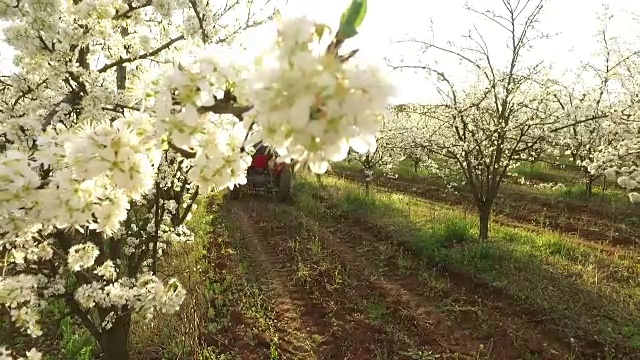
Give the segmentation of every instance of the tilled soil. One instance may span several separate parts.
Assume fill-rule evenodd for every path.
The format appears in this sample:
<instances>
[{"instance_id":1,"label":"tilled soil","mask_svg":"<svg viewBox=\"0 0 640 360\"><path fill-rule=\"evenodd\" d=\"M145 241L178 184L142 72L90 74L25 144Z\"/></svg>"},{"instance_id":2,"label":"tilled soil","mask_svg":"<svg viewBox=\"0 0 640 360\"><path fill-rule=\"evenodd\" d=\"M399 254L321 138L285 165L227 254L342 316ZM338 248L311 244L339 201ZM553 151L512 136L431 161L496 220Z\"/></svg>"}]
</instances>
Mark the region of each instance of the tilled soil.
<instances>
[{"instance_id":1,"label":"tilled soil","mask_svg":"<svg viewBox=\"0 0 640 360\"><path fill-rule=\"evenodd\" d=\"M539 311L520 307L508 296L477 281L467 274L459 274L452 271L425 272L425 266L393 239L393 235L371 224L351 219L337 221L321 214L312 217L302 213L294 206L275 203L266 198L247 197L238 201L226 202L222 209L225 220L235 223L237 253L241 253L252 265L252 276L265 283L263 294L272 309L271 325L276 335L270 335L270 341L249 342L239 337L230 337L232 343L224 344L238 354L264 354L253 358L314 359L529 359L597 358L599 344L577 343L562 336L562 332ZM245 320L238 319L229 326L248 326Z\"/></svg>"}]
</instances>

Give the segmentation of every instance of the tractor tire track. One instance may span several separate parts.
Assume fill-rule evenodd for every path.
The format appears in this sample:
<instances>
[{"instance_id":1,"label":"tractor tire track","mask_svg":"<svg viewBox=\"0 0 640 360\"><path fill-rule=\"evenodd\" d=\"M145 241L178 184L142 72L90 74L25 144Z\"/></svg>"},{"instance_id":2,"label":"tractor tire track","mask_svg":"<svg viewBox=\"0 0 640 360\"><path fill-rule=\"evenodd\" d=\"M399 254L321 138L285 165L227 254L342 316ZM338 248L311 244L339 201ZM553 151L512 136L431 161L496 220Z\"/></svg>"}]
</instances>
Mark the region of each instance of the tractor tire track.
<instances>
[{"instance_id":1,"label":"tractor tire track","mask_svg":"<svg viewBox=\"0 0 640 360\"><path fill-rule=\"evenodd\" d=\"M224 210L239 226L242 230L248 255L256 270L256 277L267 282L268 286L272 293L271 298L274 299L273 306L279 332L278 337L278 347L284 358L305 359L315 358L315 350L308 340L316 337L320 337L327 332L328 325L317 314L326 311L317 307L297 291L291 291L291 280L286 271L286 259L273 248L260 239L273 235L259 229L261 224L256 224L255 210L250 207L250 203L241 201L232 203L230 207Z\"/></svg>"},{"instance_id":2,"label":"tractor tire track","mask_svg":"<svg viewBox=\"0 0 640 360\"><path fill-rule=\"evenodd\" d=\"M358 299L342 287L329 291L322 283L328 280L322 277L327 273L312 274L306 286L297 283L298 275L296 266L302 264L306 266L319 268L324 264L335 265L322 254L315 258L295 258L301 254L292 249L290 242L295 238L304 236L288 216L285 220L276 214L280 207L268 201L254 199L249 201L235 203L230 210L234 214L233 218L246 232L246 246L249 256L256 265L256 277L265 279L272 290L273 307L280 332L280 349L284 358L301 359L376 359L376 351L393 347L381 328L371 323L353 308Z\"/></svg>"},{"instance_id":3,"label":"tractor tire track","mask_svg":"<svg viewBox=\"0 0 640 360\"><path fill-rule=\"evenodd\" d=\"M324 250L315 258L306 258L302 261L310 266L325 264L334 269L344 269L347 276L344 284L329 291L322 285L322 274L315 274L311 292L298 286L287 287L276 285L275 298L287 298L298 303L302 302L313 311L297 311L303 321L290 324L291 328L297 328L301 338L292 342L299 343L306 337L322 336L324 340L318 346L315 357L325 359L374 359L390 355L395 359L412 359L401 352L411 353L420 349L436 350L443 354L456 354L459 359L473 358L480 344L470 341L467 334L461 333L454 346L450 343L444 344L432 335L431 318L432 314L406 304L416 303L418 299L412 299L398 287L380 280L375 281L382 290L370 282L368 277L364 277L361 268L353 265L352 261L339 256L334 246L326 246L333 243L329 234L323 231L317 234ZM254 244L250 245L253 256L264 264L261 276L266 276L270 282L281 283L288 275L292 278L290 259L282 252L278 252L278 243L289 240L283 236L278 239L263 232L264 245ZM241 205L238 217L239 224L247 228L257 227L248 214L253 206L267 213L282 211L287 221L285 227L290 230L289 237L300 235L298 228L308 229L309 221L302 214L294 212L290 206L272 204L256 200L251 204ZM379 299L385 299L384 319L372 319L362 305L376 303ZM315 331L304 333L299 329L306 329L305 324L310 320L305 314L318 321L317 316L322 318L324 326L316 327ZM261 218L265 222L278 223L277 215ZM293 312L293 308L280 306L280 312ZM311 240L309 234L303 235L303 241ZM284 302L276 299L276 308Z\"/></svg>"}]
</instances>

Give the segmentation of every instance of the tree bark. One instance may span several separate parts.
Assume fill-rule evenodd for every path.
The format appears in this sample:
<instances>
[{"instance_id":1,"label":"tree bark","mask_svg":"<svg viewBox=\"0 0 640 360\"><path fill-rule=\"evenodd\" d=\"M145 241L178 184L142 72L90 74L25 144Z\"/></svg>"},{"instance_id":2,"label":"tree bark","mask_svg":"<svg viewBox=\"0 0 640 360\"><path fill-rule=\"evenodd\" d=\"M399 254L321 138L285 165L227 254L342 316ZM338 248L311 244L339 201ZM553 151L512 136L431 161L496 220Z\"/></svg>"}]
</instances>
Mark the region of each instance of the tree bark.
<instances>
[{"instance_id":1,"label":"tree bark","mask_svg":"<svg viewBox=\"0 0 640 360\"><path fill-rule=\"evenodd\" d=\"M586 185L585 189L586 195L587 197L591 197L593 193L593 185L594 179L590 176L588 176L586 180Z\"/></svg>"},{"instance_id":2,"label":"tree bark","mask_svg":"<svg viewBox=\"0 0 640 360\"><path fill-rule=\"evenodd\" d=\"M368 196L370 193L370 181L367 179L365 179L365 194Z\"/></svg>"},{"instance_id":3,"label":"tree bark","mask_svg":"<svg viewBox=\"0 0 640 360\"><path fill-rule=\"evenodd\" d=\"M484 202L478 205L479 223L479 240L484 242L488 240L489 236L489 228L491 212L491 203Z\"/></svg>"},{"instance_id":4,"label":"tree bark","mask_svg":"<svg viewBox=\"0 0 640 360\"><path fill-rule=\"evenodd\" d=\"M417 175L418 171L419 165L420 164L420 160L416 160L415 158L413 162L414 166L414 171Z\"/></svg>"},{"instance_id":5,"label":"tree bark","mask_svg":"<svg viewBox=\"0 0 640 360\"><path fill-rule=\"evenodd\" d=\"M105 360L130 360L128 344L131 319L130 312L117 316L111 328L102 332L102 337L100 340L100 346Z\"/></svg>"}]
</instances>

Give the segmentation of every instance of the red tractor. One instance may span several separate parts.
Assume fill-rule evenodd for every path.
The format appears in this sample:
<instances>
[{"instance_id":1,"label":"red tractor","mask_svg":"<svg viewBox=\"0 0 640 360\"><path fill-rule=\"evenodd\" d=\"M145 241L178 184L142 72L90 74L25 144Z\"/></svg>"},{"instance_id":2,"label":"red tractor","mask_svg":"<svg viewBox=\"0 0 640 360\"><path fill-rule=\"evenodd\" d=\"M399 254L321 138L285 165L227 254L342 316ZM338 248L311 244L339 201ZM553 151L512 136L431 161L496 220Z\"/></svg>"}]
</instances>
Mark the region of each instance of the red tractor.
<instances>
[{"instance_id":1,"label":"red tractor","mask_svg":"<svg viewBox=\"0 0 640 360\"><path fill-rule=\"evenodd\" d=\"M292 173L290 164L274 161L275 154L271 149L262 144L256 147L256 151L252 157L252 162L247 171L247 183L243 186L236 185L229 193L229 197L235 200L240 198L241 192L241 188L245 188L248 192L252 193L271 194L275 193L277 201L286 202L289 198L291 189Z\"/></svg>"}]
</instances>

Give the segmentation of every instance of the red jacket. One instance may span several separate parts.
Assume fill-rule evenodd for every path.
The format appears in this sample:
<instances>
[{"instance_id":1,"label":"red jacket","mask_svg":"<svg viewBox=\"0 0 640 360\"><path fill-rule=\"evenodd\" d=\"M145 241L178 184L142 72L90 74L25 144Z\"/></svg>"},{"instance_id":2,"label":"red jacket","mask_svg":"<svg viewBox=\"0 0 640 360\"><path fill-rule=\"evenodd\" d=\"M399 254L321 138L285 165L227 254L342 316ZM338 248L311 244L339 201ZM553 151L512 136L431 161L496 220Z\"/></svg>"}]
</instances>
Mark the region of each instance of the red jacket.
<instances>
[{"instance_id":1,"label":"red jacket","mask_svg":"<svg viewBox=\"0 0 640 360\"><path fill-rule=\"evenodd\" d=\"M268 159L269 161L267 154L259 154L253 156L252 162L251 166L258 169L267 169L268 167Z\"/></svg>"}]
</instances>

